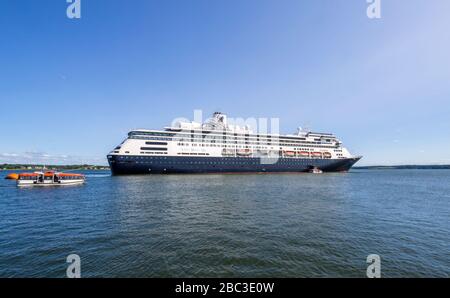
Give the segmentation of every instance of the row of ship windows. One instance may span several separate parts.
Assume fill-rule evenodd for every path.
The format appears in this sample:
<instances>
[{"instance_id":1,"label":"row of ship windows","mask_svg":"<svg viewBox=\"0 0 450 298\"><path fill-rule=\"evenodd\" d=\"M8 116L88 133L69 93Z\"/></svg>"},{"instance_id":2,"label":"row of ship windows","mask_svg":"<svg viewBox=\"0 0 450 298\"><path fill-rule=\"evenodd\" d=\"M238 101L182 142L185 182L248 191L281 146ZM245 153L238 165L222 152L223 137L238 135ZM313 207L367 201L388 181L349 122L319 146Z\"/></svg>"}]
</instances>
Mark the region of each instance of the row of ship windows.
<instances>
[{"instance_id":1,"label":"row of ship windows","mask_svg":"<svg viewBox=\"0 0 450 298\"><path fill-rule=\"evenodd\" d=\"M48 177L49 176L44 177L34 176L24 176L20 177L20 180L25 180L32 181L39 180L39 178L40 178L46 181L52 180L54 179L52 176ZM77 176L64 176L60 177L56 177L56 181L59 180L71 180L82 179L81 177Z\"/></svg>"},{"instance_id":2,"label":"row of ship windows","mask_svg":"<svg viewBox=\"0 0 450 298\"><path fill-rule=\"evenodd\" d=\"M240 162L234 162L228 161L224 162L220 161L215 162L207 161L167 161L169 162L164 162L164 165L169 165L171 164L176 165L183 164L214 165L246 165L253 164L255 165L262 164L258 161L254 161L248 162L250 161ZM276 163L279 164L299 164L299 162L294 162L291 160L280 160ZM148 164L152 164L154 163L158 164L158 162L148 161L136 161L136 163ZM309 161L305 162L302 163L309 163ZM270 164L267 165L270 166Z\"/></svg>"},{"instance_id":3,"label":"row of ship windows","mask_svg":"<svg viewBox=\"0 0 450 298\"><path fill-rule=\"evenodd\" d=\"M208 138L204 139L198 138L175 138L153 137L143 137L133 136L129 138L132 139L152 140L163 141L170 141L204 143L235 143L258 144L262 144L260 143L268 144L272 143L276 140L275 143L283 142L288 145L302 144L303 146L305 143L310 144L329 144L329 146L335 146L331 142L309 141L295 141L279 139L273 139L263 140L258 141L250 140L246 139L246 140L242 139L226 138L218 138L214 139Z\"/></svg>"},{"instance_id":4,"label":"row of ship windows","mask_svg":"<svg viewBox=\"0 0 450 298\"><path fill-rule=\"evenodd\" d=\"M177 143L178 146L207 147L229 148L245 148L266 149L270 149L270 148L266 146L261 146L235 145L231 145L211 144L200 144L192 143L194 144L186 143ZM302 148L298 147L290 148L290 149L297 150L313 151L315 149ZM330 146L314 146L304 145L302 146L307 146L313 148L321 148L330 149ZM295 145L283 144L282 143L278 145L288 147L294 146ZM343 151L338 151L334 150L337 152L341 152ZM279 148L282 149L281 147Z\"/></svg>"},{"instance_id":5,"label":"row of ship windows","mask_svg":"<svg viewBox=\"0 0 450 298\"><path fill-rule=\"evenodd\" d=\"M148 136L171 137L183 137L190 136L188 137L207 138L241 138L250 139L248 138L257 139L270 139L277 138L296 141L297 140L306 140L306 138L298 136L294 137L281 136L277 135L264 135L256 134L256 135L232 133L222 133L204 132L200 133L192 131L188 132L167 133L163 132L130 132L128 137L143 136ZM315 141L320 141L322 137L327 142L331 142L335 138L330 135L311 135Z\"/></svg>"},{"instance_id":6,"label":"row of ship windows","mask_svg":"<svg viewBox=\"0 0 450 298\"><path fill-rule=\"evenodd\" d=\"M222 146L215 146L211 145L211 147L227 148L236 149L245 149L264 150L277 150L272 147L254 146L256 147L246 146L236 146L232 145L226 146L228 145ZM292 148L284 148L284 149L294 150L303 151L311 151L311 152L315 151L315 149L307 148L296 147ZM282 147L278 147L281 149L279 150L283 150L283 148ZM179 145L182 146L184 145Z\"/></svg>"},{"instance_id":7,"label":"row of ship windows","mask_svg":"<svg viewBox=\"0 0 450 298\"><path fill-rule=\"evenodd\" d=\"M142 152L142 151L139 153L144 154L156 154L161 155L166 154L166 155L169 153L165 152Z\"/></svg>"},{"instance_id":8,"label":"row of ship windows","mask_svg":"<svg viewBox=\"0 0 450 298\"><path fill-rule=\"evenodd\" d=\"M218 157L210 157L217 161L209 161L205 160L193 162L194 163L204 164L205 163L217 164L221 163L224 164L233 163L237 164L242 163L247 163L251 162L256 163L260 163L260 158L254 158L250 159L246 157L228 157L224 158ZM126 156L120 156L119 158L133 161L134 160L151 160L146 162L151 162L154 160L164 160L165 163L181 163L186 162L190 163L192 161L169 161L174 157L156 156L152 157L144 156L138 156L134 157ZM304 161L309 159L303 158L281 157L277 159L279 162L288 163ZM154 154L164 154L159 152L157 153ZM224 162L220 161L222 160L227 160ZM145 153L148 154L148 152Z\"/></svg>"},{"instance_id":9,"label":"row of ship windows","mask_svg":"<svg viewBox=\"0 0 450 298\"><path fill-rule=\"evenodd\" d=\"M169 144L166 142L145 142L146 145L158 145L162 146L167 145Z\"/></svg>"},{"instance_id":10,"label":"row of ship windows","mask_svg":"<svg viewBox=\"0 0 450 298\"><path fill-rule=\"evenodd\" d=\"M317 156L304 157L294 156L285 156L281 157L281 155L274 155L269 157L270 158L274 158L276 157L281 159L282 158L291 160L294 159L298 160L299 159L330 159L333 157L329 156L323 156L325 157ZM210 156L210 154L208 153L177 153L177 155L186 156ZM140 152L141 154L154 155L159 155L159 156L169 154L166 152ZM252 157L261 158L266 157L267 159L267 156L255 155ZM251 158L251 156L242 156L241 159L246 159ZM343 156L338 154L338 158ZM229 157L226 158L230 158L230 155Z\"/></svg>"},{"instance_id":11,"label":"row of ship windows","mask_svg":"<svg viewBox=\"0 0 450 298\"><path fill-rule=\"evenodd\" d=\"M182 139L175 139L172 141L186 142L191 143L195 143L200 144L204 143L208 144L211 143L216 144L214 143L222 144L220 143L229 144L240 144L261 145L281 144L285 144L286 146L290 146L312 144L318 145L322 144L323 145L328 145L326 146L331 147L336 146L333 144L329 144L321 142L289 142L278 140L280 141L274 141L262 142L264 141L256 142L240 140L227 140L221 141L223 140L216 141L212 140Z\"/></svg>"},{"instance_id":12,"label":"row of ship windows","mask_svg":"<svg viewBox=\"0 0 450 298\"><path fill-rule=\"evenodd\" d=\"M140 150L153 151L167 151L167 148L163 147L141 147Z\"/></svg>"}]
</instances>

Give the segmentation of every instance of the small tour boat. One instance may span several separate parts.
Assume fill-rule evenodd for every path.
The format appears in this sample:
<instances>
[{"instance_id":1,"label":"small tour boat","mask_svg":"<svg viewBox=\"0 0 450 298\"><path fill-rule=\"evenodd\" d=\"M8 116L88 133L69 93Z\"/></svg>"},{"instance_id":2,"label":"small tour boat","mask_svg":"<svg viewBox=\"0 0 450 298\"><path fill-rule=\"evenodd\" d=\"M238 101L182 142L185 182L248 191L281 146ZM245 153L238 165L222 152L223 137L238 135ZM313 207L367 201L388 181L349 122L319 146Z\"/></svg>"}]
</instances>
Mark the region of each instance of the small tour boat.
<instances>
[{"instance_id":1,"label":"small tour boat","mask_svg":"<svg viewBox=\"0 0 450 298\"><path fill-rule=\"evenodd\" d=\"M316 167L314 167L308 171L310 172L308 173L319 174L323 173L323 171Z\"/></svg>"},{"instance_id":2,"label":"small tour boat","mask_svg":"<svg viewBox=\"0 0 450 298\"><path fill-rule=\"evenodd\" d=\"M52 171L48 171L44 172L24 173L18 174L17 186L54 186L73 185L77 185L85 183L85 176L81 174L69 173L64 173Z\"/></svg>"}]
</instances>

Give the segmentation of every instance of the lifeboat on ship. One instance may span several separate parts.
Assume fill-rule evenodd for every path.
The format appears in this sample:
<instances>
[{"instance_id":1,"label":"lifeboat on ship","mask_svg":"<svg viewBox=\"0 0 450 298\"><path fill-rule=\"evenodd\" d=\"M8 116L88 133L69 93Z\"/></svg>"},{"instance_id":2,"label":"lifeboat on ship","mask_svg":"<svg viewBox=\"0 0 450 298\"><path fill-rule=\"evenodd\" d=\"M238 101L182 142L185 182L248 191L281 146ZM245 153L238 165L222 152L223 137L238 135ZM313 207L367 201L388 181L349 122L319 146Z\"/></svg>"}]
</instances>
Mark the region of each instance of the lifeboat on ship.
<instances>
[{"instance_id":1,"label":"lifeboat on ship","mask_svg":"<svg viewBox=\"0 0 450 298\"><path fill-rule=\"evenodd\" d=\"M239 156L250 156L252 153L253 152L249 149L238 149L236 153Z\"/></svg>"},{"instance_id":2,"label":"lifeboat on ship","mask_svg":"<svg viewBox=\"0 0 450 298\"><path fill-rule=\"evenodd\" d=\"M322 158L322 153L320 152L311 152L311 157L318 158Z\"/></svg>"},{"instance_id":3,"label":"lifeboat on ship","mask_svg":"<svg viewBox=\"0 0 450 298\"><path fill-rule=\"evenodd\" d=\"M298 152L298 154L300 157L307 158L311 155L310 154L308 151L302 151Z\"/></svg>"},{"instance_id":4,"label":"lifeboat on ship","mask_svg":"<svg viewBox=\"0 0 450 298\"><path fill-rule=\"evenodd\" d=\"M222 152L222 156L234 156L235 152L234 154L234 150L228 149L223 149Z\"/></svg>"},{"instance_id":5,"label":"lifeboat on ship","mask_svg":"<svg viewBox=\"0 0 450 298\"><path fill-rule=\"evenodd\" d=\"M268 155L269 153L269 151L267 150L266 150L261 149L257 150L257 153L260 155Z\"/></svg>"},{"instance_id":6,"label":"lifeboat on ship","mask_svg":"<svg viewBox=\"0 0 450 298\"><path fill-rule=\"evenodd\" d=\"M73 185L77 185L85 183L85 176L81 174L69 173L65 173L50 171L45 172L23 173L18 175L17 186L54 186Z\"/></svg>"},{"instance_id":7,"label":"lifeboat on ship","mask_svg":"<svg viewBox=\"0 0 450 298\"><path fill-rule=\"evenodd\" d=\"M324 152L323 154L323 158L330 159L331 159L332 155L330 152Z\"/></svg>"},{"instance_id":8,"label":"lifeboat on ship","mask_svg":"<svg viewBox=\"0 0 450 298\"><path fill-rule=\"evenodd\" d=\"M283 152L286 157L294 157L295 155L295 151L285 151Z\"/></svg>"}]
</instances>

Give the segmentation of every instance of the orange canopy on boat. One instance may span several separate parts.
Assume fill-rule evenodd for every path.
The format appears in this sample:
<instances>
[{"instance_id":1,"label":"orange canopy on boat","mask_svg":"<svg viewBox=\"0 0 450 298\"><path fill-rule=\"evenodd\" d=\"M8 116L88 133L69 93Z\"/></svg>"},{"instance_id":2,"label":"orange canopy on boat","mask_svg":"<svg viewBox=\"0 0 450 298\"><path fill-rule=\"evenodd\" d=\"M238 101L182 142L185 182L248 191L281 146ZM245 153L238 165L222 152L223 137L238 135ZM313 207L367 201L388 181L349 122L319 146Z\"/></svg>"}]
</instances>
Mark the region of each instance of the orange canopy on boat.
<instances>
[{"instance_id":1,"label":"orange canopy on boat","mask_svg":"<svg viewBox=\"0 0 450 298\"><path fill-rule=\"evenodd\" d=\"M77 174L63 173L59 173L58 176L63 177L73 176L74 177L83 177L85 176L81 174Z\"/></svg>"},{"instance_id":2,"label":"orange canopy on boat","mask_svg":"<svg viewBox=\"0 0 450 298\"><path fill-rule=\"evenodd\" d=\"M36 173L22 173L18 175L20 176L18 177L35 177L40 175Z\"/></svg>"}]
</instances>

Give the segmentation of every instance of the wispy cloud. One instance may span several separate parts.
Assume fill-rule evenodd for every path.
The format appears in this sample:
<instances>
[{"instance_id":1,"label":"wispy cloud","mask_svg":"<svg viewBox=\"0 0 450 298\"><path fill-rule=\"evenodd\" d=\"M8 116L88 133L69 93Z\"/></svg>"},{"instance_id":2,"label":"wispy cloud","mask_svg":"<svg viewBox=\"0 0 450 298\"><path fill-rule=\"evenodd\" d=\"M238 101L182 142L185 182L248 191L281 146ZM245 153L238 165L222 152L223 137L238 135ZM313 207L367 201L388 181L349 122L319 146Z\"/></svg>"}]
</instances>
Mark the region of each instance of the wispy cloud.
<instances>
[{"instance_id":1,"label":"wispy cloud","mask_svg":"<svg viewBox=\"0 0 450 298\"><path fill-rule=\"evenodd\" d=\"M0 153L0 163L25 164L53 164L57 165L68 164L89 164L102 165L106 164L106 159L102 157L91 157L81 156L62 154L50 154L45 152L27 151L28 152L14 153Z\"/></svg>"}]
</instances>

